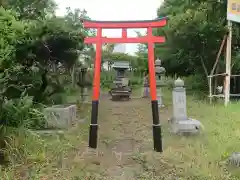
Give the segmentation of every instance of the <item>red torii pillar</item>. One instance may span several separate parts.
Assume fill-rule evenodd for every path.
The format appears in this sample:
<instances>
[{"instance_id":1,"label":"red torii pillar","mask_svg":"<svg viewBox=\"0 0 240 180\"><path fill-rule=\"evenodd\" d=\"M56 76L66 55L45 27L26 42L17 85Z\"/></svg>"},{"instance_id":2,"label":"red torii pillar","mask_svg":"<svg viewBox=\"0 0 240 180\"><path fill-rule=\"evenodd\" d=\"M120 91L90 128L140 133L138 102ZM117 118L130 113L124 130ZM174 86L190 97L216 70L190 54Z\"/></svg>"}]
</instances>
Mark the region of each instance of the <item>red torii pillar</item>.
<instances>
[{"instance_id":1,"label":"red torii pillar","mask_svg":"<svg viewBox=\"0 0 240 180\"><path fill-rule=\"evenodd\" d=\"M92 28L97 29L97 33L96 37L86 37L84 42L88 44L95 43L96 45L96 56L94 72L92 103L91 122L90 126L89 139L89 147L93 148L97 148L98 126L98 109L100 89L100 80L101 62L102 44L107 43L148 43L148 65L150 80L150 87L152 110L153 126L153 130L154 150L158 152L163 152L162 145L161 126L159 122L159 115L157 98L156 93L156 85L154 59L154 43L164 43L166 38L162 37L152 36L152 28L162 27L166 25L168 19L164 18L159 19L143 21L98 21L83 19L84 28ZM127 37L127 28L147 28L147 36L141 37ZM102 37L102 29L122 29L122 38L112 38Z\"/></svg>"}]
</instances>

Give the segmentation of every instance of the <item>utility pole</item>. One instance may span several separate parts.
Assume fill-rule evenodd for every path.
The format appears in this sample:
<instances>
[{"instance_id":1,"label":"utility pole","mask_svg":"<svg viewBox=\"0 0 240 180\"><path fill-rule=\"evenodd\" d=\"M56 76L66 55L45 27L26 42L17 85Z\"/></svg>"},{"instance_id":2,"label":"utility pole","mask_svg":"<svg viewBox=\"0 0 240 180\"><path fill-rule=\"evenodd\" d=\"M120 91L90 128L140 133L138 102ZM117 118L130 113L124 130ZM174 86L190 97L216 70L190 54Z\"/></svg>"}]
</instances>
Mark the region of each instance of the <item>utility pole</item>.
<instances>
[{"instance_id":1,"label":"utility pole","mask_svg":"<svg viewBox=\"0 0 240 180\"><path fill-rule=\"evenodd\" d=\"M231 53L232 31L232 23L229 19L228 22L228 35L227 39L226 54L226 68L225 85L225 96L224 94L225 100L224 105L227 106L229 102L230 98L230 87L231 71Z\"/></svg>"}]
</instances>

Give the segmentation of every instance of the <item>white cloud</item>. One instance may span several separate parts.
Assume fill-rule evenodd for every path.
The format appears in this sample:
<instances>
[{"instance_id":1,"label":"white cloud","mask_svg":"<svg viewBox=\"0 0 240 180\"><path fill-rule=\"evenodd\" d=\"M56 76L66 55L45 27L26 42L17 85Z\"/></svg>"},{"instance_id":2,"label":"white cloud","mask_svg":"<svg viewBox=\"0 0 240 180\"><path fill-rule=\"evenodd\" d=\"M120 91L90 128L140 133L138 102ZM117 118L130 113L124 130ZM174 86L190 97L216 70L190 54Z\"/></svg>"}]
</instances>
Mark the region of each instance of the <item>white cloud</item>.
<instances>
[{"instance_id":1,"label":"white cloud","mask_svg":"<svg viewBox=\"0 0 240 180\"><path fill-rule=\"evenodd\" d=\"M55 0L58 5L59 9L57 11L57 15L64 15L66 7L85 9L92 20L148 20L156 18L157 13L157 9L164 0L107 0ZM113 37L118 37L122 34L120 30L104 30L103 33L104 36ZM136 44L127 44L126 46L127 52L132 53L136 52ZM136 36L135 31L132 29L128 31L129 36Z\"/></svg>"}]
</instances>

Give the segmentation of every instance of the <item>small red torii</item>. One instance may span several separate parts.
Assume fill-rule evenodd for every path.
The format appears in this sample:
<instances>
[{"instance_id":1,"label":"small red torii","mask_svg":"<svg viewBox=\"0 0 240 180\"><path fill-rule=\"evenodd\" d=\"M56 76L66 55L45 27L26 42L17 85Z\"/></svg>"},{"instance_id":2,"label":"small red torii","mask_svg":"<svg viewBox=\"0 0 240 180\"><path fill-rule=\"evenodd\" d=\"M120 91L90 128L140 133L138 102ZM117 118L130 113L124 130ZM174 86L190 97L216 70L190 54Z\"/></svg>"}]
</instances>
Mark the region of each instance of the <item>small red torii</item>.
<instances>
[{"instance_id":1,"label":"small red torii","mask_svg":"<svg viewBox=\"0 0 240 180\"><path fill-rule=\"evenodd\" d=\"M152 28L164 27L167 23L167 17L152 20L136 21L97 21L85 19L82 19L84 28L92 28L97 29L97 33L96 37L86 37L84 42L88 44L96 43L96 57L94 69L93 91L92 100L92 104L91 121L89 135L89 148L97 148L98 126L98 109L100 90L100 83L101 61L102 45L105 43L148 43L148 64L150 85L151 101L152 106L153 128L153 132L154 150L158 152L163 152L162 145L161 126L159 122L159 115L157 98L156 91L155 67L154 64L154 43L165 43L165 37L161 37L153 36L152 32ZM127 37L127 28L147 28L147 35L142 37ZM114 38L102 37L102 29L122 29L122 37L118 38Z\"/></svg>"}]
</instances>

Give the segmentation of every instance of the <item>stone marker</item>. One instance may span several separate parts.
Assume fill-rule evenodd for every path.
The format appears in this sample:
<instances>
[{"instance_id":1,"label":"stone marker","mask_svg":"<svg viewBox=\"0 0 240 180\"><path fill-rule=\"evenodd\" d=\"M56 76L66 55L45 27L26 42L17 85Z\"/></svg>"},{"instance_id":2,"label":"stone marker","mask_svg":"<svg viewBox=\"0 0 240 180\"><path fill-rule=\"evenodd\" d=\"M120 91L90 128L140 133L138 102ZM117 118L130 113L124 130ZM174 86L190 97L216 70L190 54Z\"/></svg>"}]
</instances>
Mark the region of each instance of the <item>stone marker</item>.
<instances>
[{"instance_id":1,"label":"stone marker","mask_svg":"<svg viewBox=\"0 0 240 180\"><path fill-rule=\"evenodd\" d=\"M164 107L162 95L162 92L161 87L165 86L164 85L161 79L165 72L165 68L161 66L161 60L159 59L158 58L155 62L155 67L156 81L157 93L158 103L158 107Z\"/></svg>"},{"instance_id":2,"label":"stone marker","mask_svg":"<svg viewBox=\"0 0 240 180\"><path fill-rule=\"evenodd\" d=\"M201 127L203 127L200 121L193 119L187 117L186 102L186 92L184 86L184 81L179 78L174 82L174 87L172 92L173 104L173 116L170 120L170 126L171 132L176 134L180 133L187 134L193 134L198 133Z\"/></svg>"},{"instance_id":3,"label":"stone marker","mask_svg":"<svg viewBox=\"0 0 240 180\"><path fill-rule=\"evenodd\" d=\"M45 108L44 112L47 122L47 127L45 128L56 128L63 129L71 127L76 121L76 105L56 105L54 106Z\"/></svg>"}]
</instances>

